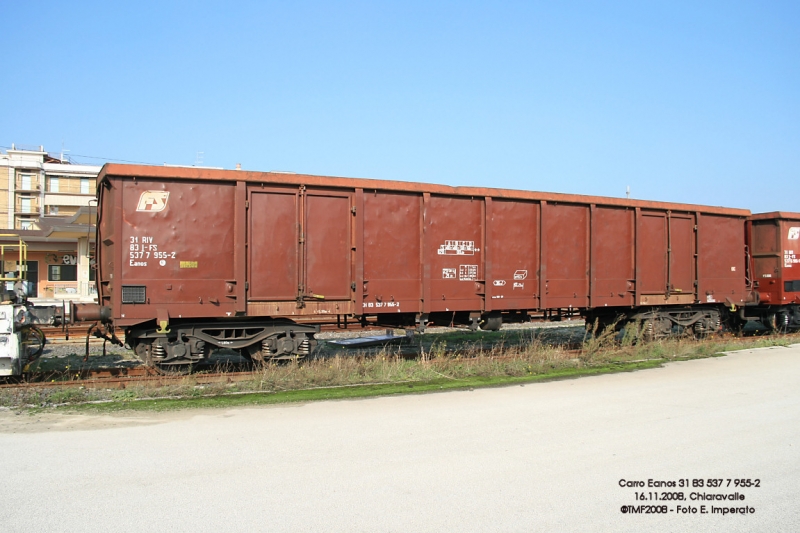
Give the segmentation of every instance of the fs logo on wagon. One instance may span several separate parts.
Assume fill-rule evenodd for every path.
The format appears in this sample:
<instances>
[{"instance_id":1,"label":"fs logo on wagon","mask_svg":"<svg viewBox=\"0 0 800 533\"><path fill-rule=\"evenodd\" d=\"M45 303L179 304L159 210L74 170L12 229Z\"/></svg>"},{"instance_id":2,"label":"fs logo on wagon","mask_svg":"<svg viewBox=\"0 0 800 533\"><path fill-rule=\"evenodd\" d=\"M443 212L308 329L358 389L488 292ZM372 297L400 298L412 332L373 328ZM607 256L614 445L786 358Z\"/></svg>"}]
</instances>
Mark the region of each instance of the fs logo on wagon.
<instances>
[{"instance_id":1,"label":"fs logo on wagon","mask_svg":"<svg viewBox=\"0 0 800 533\"><path fill-rule=\"evenodd\" d=\"M161 212L166 208L169 196L169 191L144 191L140 196L136 212Z\"/></svg>"}]
</instances>

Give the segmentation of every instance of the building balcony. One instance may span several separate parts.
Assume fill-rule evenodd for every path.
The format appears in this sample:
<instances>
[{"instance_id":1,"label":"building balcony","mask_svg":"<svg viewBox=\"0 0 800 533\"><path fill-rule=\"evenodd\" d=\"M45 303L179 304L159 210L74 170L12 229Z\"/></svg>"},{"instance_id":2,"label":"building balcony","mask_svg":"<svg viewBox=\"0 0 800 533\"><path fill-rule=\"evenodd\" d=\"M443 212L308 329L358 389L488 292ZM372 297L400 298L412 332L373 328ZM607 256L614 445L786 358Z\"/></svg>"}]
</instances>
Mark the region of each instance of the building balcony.
<instances>
[{"instance_id":1,"label":"building balcony","mask_svg":"<svg viewBox=\"0 0 800 533\"><path fill-rule=\"evenodd\" d=\"M38 198L25 199L28 201L22 201L18 198L15 204L15 213L17 214L38 215L40 212L40 206Z\"/></svg>"},{"instance_id":2,"label":"building balcony","mask_svg":"<svg viewBox=\"0 0 800 533\"><path fill-rule=\"evenodd\" d=\"M75 299L81 296L96 297L97 293L95 282L47 282L43 283L40 287L40 297L59 299Z\"/></svg>"},{"instance_id":3,"label":"building balcony","mask_svg":"<svg viewBox=\"0 0 800 533\"><path fill-rule=\"evenodd\" d=\"M67 206L78 207L89 206L91 201L95 199L94 195L69 194L61 193L55 193L47 192L44 197L44 205L49 206Z\"/></svg>"},{"instance_id":4,"label":"building balcony","mask_svg":"<svg viewBox=\"0 0 800 533\"><path fill-rule=\"evenodd\" d=\"M41 189L41 184L35 181L31 182L27 180L20 180L18 179L15 185L15 190L18 192L36 192L38 193Z\"/></svg>"}]
</instances>

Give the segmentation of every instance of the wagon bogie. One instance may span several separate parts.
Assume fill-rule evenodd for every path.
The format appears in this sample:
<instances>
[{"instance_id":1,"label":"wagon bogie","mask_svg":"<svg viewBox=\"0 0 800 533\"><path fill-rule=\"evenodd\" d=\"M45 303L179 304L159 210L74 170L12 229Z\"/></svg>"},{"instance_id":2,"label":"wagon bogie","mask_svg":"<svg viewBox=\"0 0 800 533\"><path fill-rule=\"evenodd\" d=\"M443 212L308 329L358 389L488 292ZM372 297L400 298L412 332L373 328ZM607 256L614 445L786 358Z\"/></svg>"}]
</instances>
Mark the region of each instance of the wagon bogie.
<instances>
[{"instance_id":1,"label":"wagon bogie","mask_svg":"<svg viewBox=\"0 0 800 533\"><path fill-rule=\"evenodd\" d=\"M313 337L319 330L317 326L304 325L285 320L262 319L258 320L210 320L202 321L184 320L173 322L167 330L161 331L152 323L131 328L126 333L126 343L132 347L139 358L149 365L163 367L195 364L208 359L213 350L225 349L236 351L256 361L308 356L316 345Z\"/></svg>"}]
</instances>

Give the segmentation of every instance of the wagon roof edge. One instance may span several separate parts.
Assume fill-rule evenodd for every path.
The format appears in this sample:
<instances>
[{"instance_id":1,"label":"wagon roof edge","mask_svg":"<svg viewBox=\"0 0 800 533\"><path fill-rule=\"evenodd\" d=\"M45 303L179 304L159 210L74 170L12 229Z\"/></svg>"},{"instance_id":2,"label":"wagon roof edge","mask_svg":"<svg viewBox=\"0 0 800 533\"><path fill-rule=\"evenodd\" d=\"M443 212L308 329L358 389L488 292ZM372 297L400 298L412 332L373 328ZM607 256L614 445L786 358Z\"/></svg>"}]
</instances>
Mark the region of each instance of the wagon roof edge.
<instances>
[{"instance_id":1,"label":"wagon roof edge","mask_svg":"<svg viewBox=\"0 0 800 533\"><path fill-rule=\"evenodd\" d=\"M764 220L777 219L796 220L800 220L800 213L796 212L774 211L772 212L760 213L752 214L750 217L751 220Z\"/></svg>"},{"instance_id":2,"label":"wagon roof edge","mask_svg":"<svg viewBox=\"0 0 800 533\"><path fill-rule=\"evenodd\" d=\"M236 170L227 170L193 167L138 165L107 163L102 168L96 180L99 184L110 176L191 180L263 182L291 185L308 185L326 187L342 187L356 189L370 189L402 192L517 199L553 202L604 205L621 207L662 209L744 217L751 217L751 212L746 209L644 200L548 192L481 187L453 186L437 184L361 178L310 175L297 173Z\"/></svg>"}]
</instances>

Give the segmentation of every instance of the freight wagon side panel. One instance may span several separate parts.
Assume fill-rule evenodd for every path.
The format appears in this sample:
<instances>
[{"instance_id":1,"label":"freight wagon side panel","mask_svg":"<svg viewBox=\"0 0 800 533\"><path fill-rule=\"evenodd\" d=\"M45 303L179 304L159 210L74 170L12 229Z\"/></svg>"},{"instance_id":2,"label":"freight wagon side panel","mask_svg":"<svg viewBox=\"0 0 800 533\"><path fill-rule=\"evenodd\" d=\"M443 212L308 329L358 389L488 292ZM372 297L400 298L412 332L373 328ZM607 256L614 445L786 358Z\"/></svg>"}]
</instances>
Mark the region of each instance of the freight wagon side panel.
<instances>
[{"instance_id":1,"label":"freight wagon side panel","mask_svg":"<svg viewBox=\"0 0 800 533\"><path fill-rule=\"evenodd\" d=\"M800 303L800 214L776 212L754 215L749 223L751 227L751 251L753 267L753 274L762 303L774 305L783 305L793 303Z\"/></svg>"},{"instance_id":2,"label":"freight wagon side panel","mask_svg":"<svg viewBox=\"0 0 800 533\"><path fill-rule=\"evenodd\" d=\"M758 285L758 290L763 303L780 304L780 292L779 281L781 274L781 265L782 261L779 220L769 219L753 221L751 228L752 237L751 252L753 259L753 270L754 280Z\"/></svg>"},{"instance_id":3,"label":"freight wagon side panel","mask_svg":"<svg viewBox=\"0 0 800 533\"><path fill-rule=\"evenodd\" d=\"M539 267L539 204L530 202L490 199L487 203L486 284L486 310L499 310L534 309L539 307L538 293L539 287L538 271Z\"/></svg>"},{"instance_id":4,"label":"freight wagon side panel","mask_svg":"<svg viewBox=\"0 0 800 533\"><path fill-rule=\"evenodd\" d=\"M653 212L641 212L638 218L636 244L636 257L637 289L639 296L639 304L645 304L656 305L664 303L663 296L666 290L667 282L667 222L665 213ZM651 295L661 295L662 299L645 297Z\"/></svg>"},{"instance_id":5,"label":"freight wagon side panel","mask_svg":"<svg viewBox=\"0 0 800 533\"><path fill-rule=\"evenodd\" d=\"M800 303L800 218L781 221L780 228L781 241L783 245L781 249L783 256L780 289L781 304Z\"/></svg>"},{"instance_id":6,"label":"freight wagon side panel","mask_svg":"<svg viewBox=\"0 0 800 533\"><path fill-rule=\"evenodd\" d=\"M762 302L773 305L800 304L800 215L780 212L753 216L752 227L754 275L758 283L758 289Z\"/></svg>"},{"instance_id":7,"label":"freight wagon side panel","mask_svg":"<svg viewBox=\"0 0 800 533\"><path fill-rule=\"evenodd\" d=\"M120 316L125 319L203 316L230 316L235 313L235 302L229 297L232 287L228 282L234 279L234 225L231 220L235 209L235 183L194 182L138 179L117 181L116 189L121 195L121 224L116 230L120 240L119 261L121 267L117 269L121 277L121 301Z\"/></svg>"},{"instance_id":8,"label":"freight wagon side panel","mask_svg":"<svg viewBox=\"0 0 800 533\"><path fill-rule=\"evenodd\" d=\"M669 264L668 283L669 291L673 298L681 299L677 303L692 304L695 300L695 283L696 277L695 270L696 258L695 251L696 247L695 236L695 219L693 214L672 214L668 217L669 225L669 232L668 253L670 260Z\"/></svg>"},{"instance_id":9,"label":"freight wagon side panel","mask_svg":"<svg viewBox=\"0 0 800 533\"><path fill-rule=\"evenodd\" d=\"M588 306L588 282L589 278L588 255L589 251L588 232L589 207L582 205L556 204L542 204L542 238L541 257L542 269L541 276L544 282L542 308L579 308Z\"/></svg>"},{"instance_id":10,"label":"freight wagon side panel","mask_svg":"<svg viewBox=\"0 0 800 533\"><path fill-rule=\"evenodd\" d=\"M433 312L478 311L483 309L483 254L483 199L431 195L425 208L424 217L424 238L429 264L426 272L429 296L427 310Z\"/></svg>"},{"instance_id":11,"label":"freight wagon side panel","mask_svg":"<svg viewBox=\"0 0 800 533\"><path fill-rule=\"evenodd\" d=\"M591 222L591 306L598 307L633 306L634 302L634 211L630 209L598 206L592 209Z\"/></svg>"},{"instance_id":12,"label":"freight wagon side panel","mask_svg":"<svg viewBox=\"0 0 800 533\"><path fill-rule=\"evenodd\" d=\"M637 220L636 252L637 294L637 305L686 305L694 303L696 299L696 255L695 215L690 213L675 213L655 211L640 211Z\"/></svg>"},{"instance_id":13,"label":"freight wagon side panel","mask_svg":"<svg viewBox=\"0 0 800 533\"><path fill-rule=\"evenodd\" d=\"M299 279L298 260L299 246L298 189L256 189L250 192L249 201L248 248L248 274L249 284L248 299L254 301L278 301L295 302L298 295Z\"/></svg>"},{"instance_id":14,"label":"freight wagon side panel","mask_svg":"<svg viewBox=\"0 0 800 533\"><path fill-rule=\"evenodd\" d=\"M363 193L363 280L361 289L363 294L362 313L421 313L422 286L421 281L421 195L373 191Z\"/></svg>"},{"instance_id":15,"label":"freight wagon side panel","mask_svg":"<svg viewBox=\"0 0 800 533\"><path fill-rule=\"evenodd\" d=\"M247 314L251 316L289 316L350 314L353 309L351 298L352 292L354 251L352 229L351 193L346 190L308 190L304 188L291 188L251 186L249 190L248 229L248 293Z\"/></svg>"},{"instance_id":16,"label":"freight wagon side panel","mask_svg":"<svg viewBox=\"0 0 800 533\"><path fill-rule=\"evenodd\" d=\"M304 236L305 276L304 281L306 298L316 301L349 301L351 293L353 253L351 242L351 230L352 218L350 193L346 192L335 192L309 191L305 203L305 221Z\"/></svg>"},{"instance_id":17,"label":"freight wagon side panel","mask_svg":"<svg viewBox=\"0 0 800 533\"><path fill-rule=\"evenodd\" d=\"M710 303L743 304L746 294L745 263L745 243L744 239L745 219L701 214L698 218L698 298L701 303Z\"/></svg>"}]
</instances>

